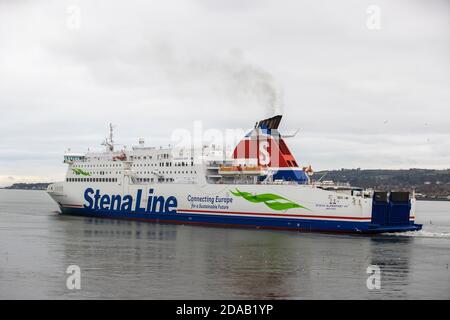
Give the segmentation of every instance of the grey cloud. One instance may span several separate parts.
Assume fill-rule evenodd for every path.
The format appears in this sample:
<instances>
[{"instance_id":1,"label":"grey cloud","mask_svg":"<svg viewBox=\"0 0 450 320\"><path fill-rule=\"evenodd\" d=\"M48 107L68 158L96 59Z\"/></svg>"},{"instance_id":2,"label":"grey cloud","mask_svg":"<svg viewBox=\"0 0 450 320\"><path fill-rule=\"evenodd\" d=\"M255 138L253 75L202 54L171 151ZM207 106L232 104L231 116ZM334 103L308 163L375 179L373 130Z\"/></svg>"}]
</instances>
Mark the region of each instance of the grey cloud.
<instances>
[{"instance_id":1,"label":"grey cloud","mask_svg":"<svg viewBox=\"0 0 450 320\"><path fill-rule=\"evenodd\" d=\"M25 176L62 177L65 171L60 159L66 147L82 151L97 146L106 132L108 122L117 123L118 140L129 146L139 137L145 137L150 144L167 144L174 128L192 128L193 120L203 120L205 128L247 128L260 118L276 112L273 108L277 103L284 113L283 130L301 128L300 136L289 142L300 163L311 162L314 167L324 169L344 167L449 167L450 118L449 5L448 1L376 1L382 11L382 29L377 31L369 31L365 25L367 6L373 2L350 0L338 3L334 1L209 1L204 0L151 2L141 1L80 1L42 1L0 2L0 109L3 121L0 130L0 176ZM67 5L78 5L82 12L80 29L71 30L66 27Z\"/></svg>"}]
</instances>

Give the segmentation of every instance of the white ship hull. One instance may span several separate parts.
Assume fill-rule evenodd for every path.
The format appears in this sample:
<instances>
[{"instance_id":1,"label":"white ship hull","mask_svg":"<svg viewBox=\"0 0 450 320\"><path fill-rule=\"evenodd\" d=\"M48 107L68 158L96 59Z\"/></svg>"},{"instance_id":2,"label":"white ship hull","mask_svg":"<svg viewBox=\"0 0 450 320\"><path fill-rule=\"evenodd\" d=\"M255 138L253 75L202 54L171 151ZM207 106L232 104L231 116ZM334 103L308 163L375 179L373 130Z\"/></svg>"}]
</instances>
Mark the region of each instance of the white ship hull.
<instances>
[{"instance_id":1,"label":"white ship hull","mask_svg":"<svg viewBox=\"0 0 450 320\"><path fill-rule=\"evenodd\" d=\"M137 220L189 224L207 224L221 226L230 226L332 232L361 233L372 233L417 230L419 226L414 224L414 200L408 210L408 219L401 224L393 225L379 225L373 222L373 199L358 197L325 190L309 185L216 185L206 184L202 185L190 184L130 184L125 181L124 183L57 183L50 186L48 191L50 195L59 205L62 213L103 218L132 219Z\"/></svg>"}]
</instances>

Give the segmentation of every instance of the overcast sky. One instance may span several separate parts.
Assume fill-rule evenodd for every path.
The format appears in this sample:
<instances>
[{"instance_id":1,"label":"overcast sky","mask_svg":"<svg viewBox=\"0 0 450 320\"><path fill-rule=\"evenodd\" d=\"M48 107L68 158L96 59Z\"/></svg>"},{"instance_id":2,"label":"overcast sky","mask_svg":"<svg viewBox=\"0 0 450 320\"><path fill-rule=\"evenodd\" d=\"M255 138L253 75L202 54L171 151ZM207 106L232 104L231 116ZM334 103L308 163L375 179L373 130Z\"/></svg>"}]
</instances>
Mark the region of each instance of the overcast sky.
<instances>
[{"instance_id":1,"label":"overcast sky","mask_svg":"<svg viewBox=\"0 0 450 320\"><path fill-rule=\"evenodd\" d=\"M250 128L259 119L280 110L284 116L281 129L290 132L300 128L299 136L287 141L299 163L313 166L316 170L340 168L446 168L450 167L450 18L450 2L446 0L328 1L233 0L147 1L129 0L79 1L0 0L0 186L21 181L47 181L61 179L65 173L62 157L66 148L79 151L98 146L106 134L109 121L116 124L117 140L129 146L142 136L151 145L169 144L173 130L179 128L191 129L194 121L201 120L205 129Z\"/></svg>"}]
</instances>

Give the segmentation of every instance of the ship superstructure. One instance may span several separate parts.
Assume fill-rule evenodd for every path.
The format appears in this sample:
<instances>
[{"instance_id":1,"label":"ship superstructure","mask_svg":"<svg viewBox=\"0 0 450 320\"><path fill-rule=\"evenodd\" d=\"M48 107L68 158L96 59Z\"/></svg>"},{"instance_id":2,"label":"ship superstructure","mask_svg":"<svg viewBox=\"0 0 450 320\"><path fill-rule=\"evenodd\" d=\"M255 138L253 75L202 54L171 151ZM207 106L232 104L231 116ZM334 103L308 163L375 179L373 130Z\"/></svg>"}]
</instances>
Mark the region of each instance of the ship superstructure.
<instances>
[{"instance_id":1,"label":"ship superstructure","mask_svg":"<svg viewBox=\"0 0 450 320\"><path fill-rule=\"evenodd\" d=\"M105 151L81 153L65 152L64 161L68 167L65 181L49 185L48 193L59 205L62 213L93 217L138 220L155 222L283 229L310 231L365 233L393 232L419 230L422 226L414 223L415 200L413 194L406 192L364 190L360 188L313 181L311 166L300 166L286 144L286 136L277 131L283 116L279 115L258 122L237 145L229 157L223 157L223 149L216 146L202 146L201 150L166 147L147 147L143 139L130 149L124 148L116 150L111 125L109 135L103 143Z\"/></svg>"}]
</instances>

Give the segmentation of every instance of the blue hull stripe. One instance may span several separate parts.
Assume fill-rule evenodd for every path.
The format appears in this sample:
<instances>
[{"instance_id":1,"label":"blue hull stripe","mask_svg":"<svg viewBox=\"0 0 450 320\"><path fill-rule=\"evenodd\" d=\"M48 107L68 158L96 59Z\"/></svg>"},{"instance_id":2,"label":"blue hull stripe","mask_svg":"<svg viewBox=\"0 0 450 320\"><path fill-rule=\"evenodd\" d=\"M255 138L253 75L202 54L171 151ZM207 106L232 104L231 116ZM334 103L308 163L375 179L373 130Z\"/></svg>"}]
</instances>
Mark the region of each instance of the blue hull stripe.
<instances>
[{"instance_id":1,"label":"blue hull stripe","mask_svg":"<svg viewBox=\"0 0 450 320\"><path fill-rule=\"evenodd\" d=\"M186 224L209 225L273 229L284 229L308 231L333 232L354 233L371 233L390 232L419 230L420 226L411 222L407 225L391 226L388 228L362 221L349 221L327 220L286 218L243 216L235 215L231 216L208 214L184 213L138 213L104 210L92 210L84 208L65 207L61 207L63 214L69 214L97 218L127 219L153 222Z\"/></svg>"}]
</instances>

